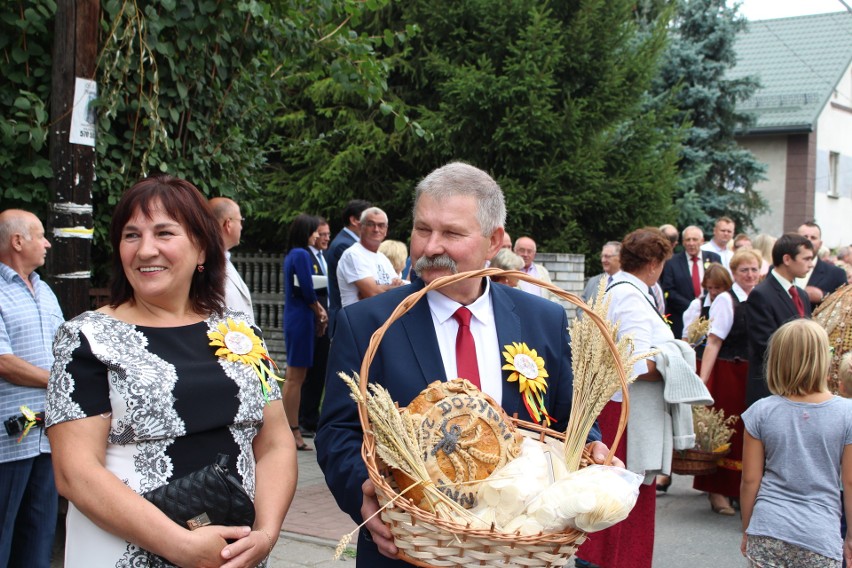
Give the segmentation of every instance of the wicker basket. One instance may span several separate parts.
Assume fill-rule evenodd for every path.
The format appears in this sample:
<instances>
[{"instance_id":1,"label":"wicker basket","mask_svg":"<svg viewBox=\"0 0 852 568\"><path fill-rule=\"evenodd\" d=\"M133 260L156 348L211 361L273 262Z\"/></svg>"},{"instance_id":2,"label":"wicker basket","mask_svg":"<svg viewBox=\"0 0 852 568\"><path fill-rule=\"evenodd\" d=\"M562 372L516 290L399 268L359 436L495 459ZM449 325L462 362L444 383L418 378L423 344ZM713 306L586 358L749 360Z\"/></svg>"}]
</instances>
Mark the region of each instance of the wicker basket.
<instances>
[{"instance_id":1,"label":"wicker basket","mask_svg":"<svg viewBox=\"0 0 852 568\"><path fill-rule=\"evenodd\" d=\"M707 475L715 473L718 465L718 461L729 453L729 451L721 452L710 452L694 449L688 450L678 450L674 451L672 461L672 472L677 474L698 476L699 475Z\"/></svg>"},{"instance_id":2,"label":"wicker basket","mask_svg":"<svg viewBox=\"0 0 852 568\"><path fill-rule=\"evenodd\" d=\"M565 566L580 544L585 541L586 534L573 528L563 532L528 536L476 529L442 519L417 507L408 499L399 496L398 488L385 467L378 461L368 413L364 406L359 405L359 413L364 435L362 454L371 480L375 486L382 512L382 518L392 532L401 559L418 566L429 567L451 567L482 566L499 568L518 567L555 568ZM387 320L372 336L360 370L360 391L366 396L370 365L388 328L428 292L468 278L478 278L504 274L538 285L583 310L600 328L616 362L624 393L618 430L605 463L610 463L624 431L629 410L626 373L618 357L615 344L605 331L605 324L579 297L518 271L506 271L491 268L442 277L404 299ZM518 428L543 440L548 437L563 441L565 435L532 423L511 418Z\"/></svg>"}]
</instances>

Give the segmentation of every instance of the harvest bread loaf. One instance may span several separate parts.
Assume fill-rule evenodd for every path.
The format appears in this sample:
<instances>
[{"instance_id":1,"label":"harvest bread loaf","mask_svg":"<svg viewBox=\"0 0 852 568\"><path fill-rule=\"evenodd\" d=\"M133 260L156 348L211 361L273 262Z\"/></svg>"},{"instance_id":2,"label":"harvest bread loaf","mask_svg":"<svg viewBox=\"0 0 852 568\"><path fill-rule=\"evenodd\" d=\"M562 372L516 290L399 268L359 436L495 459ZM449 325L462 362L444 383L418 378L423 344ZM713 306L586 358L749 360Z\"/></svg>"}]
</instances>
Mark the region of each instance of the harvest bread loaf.
<instances>
[{"instance_id":1,"label":"harvest bread loaf","mask_svg":"<svg viewBox=\"0 0 852 568\"><path fill-rule=\"evenodd\" d=\"M475 482L483 479L519 455L521 447L521 434L494 400L463 378L447 382L434 381L413 400L405 410L419 426L418 434L427 470L431 479L442 492L466 508L474 507L479 484ZM414 487L405 494L422 508L429 508L423 501L423 493L419 487ZM392 474L401 489L407 488L413 481L395 469Z\"/></svg>"}]
</instances>

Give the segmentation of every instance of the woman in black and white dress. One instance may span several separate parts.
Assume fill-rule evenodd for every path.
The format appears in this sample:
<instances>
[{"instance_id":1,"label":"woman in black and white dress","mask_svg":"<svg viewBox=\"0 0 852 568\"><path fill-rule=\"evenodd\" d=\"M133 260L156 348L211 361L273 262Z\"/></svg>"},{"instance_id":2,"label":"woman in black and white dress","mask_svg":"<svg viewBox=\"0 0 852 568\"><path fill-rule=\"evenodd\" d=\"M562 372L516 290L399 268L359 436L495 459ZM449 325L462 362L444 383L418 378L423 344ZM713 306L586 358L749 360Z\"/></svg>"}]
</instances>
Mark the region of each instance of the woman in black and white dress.
<instances>
[{"instance_id":1,"label":"woman in black and white dress","mask_svg":"<svg viewBox=\"0 0 852 568\"><path fill-rule=\"evenodd\" d=\"M250 363L265 354L258 330L250 326L244 314L224 309L225 255L216 222L200 192L190 182L165 176L144 179L127 191L113 213L111 239L115 256L110 305L78 316L62 326L54 343L55 361L48 386L46 418L58 489L70 501L67 522L65 567L160 567L228 564L241 567L264 565L294 494L296 479L295 447L280 403L269 404L281 396L274 379L258 376L259 367ZM255 501L256 519L253 527L206 526L192 531L175 523L140 495L215 462L218 454L229 455L229 468Z\"/></svg>"}]
</instances>

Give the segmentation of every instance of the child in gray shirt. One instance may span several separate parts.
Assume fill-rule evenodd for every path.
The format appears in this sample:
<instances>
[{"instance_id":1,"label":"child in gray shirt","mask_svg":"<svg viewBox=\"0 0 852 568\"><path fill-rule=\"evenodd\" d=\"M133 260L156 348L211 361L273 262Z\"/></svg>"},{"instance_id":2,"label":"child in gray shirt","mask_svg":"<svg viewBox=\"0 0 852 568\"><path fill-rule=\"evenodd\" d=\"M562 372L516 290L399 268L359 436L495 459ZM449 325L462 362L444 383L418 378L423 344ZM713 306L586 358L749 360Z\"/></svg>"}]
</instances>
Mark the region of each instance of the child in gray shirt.
<instances>
[{"instance_id":1,"label":"child in gray shirt","mask_svg":"<svg viewBox=\"0 0 852 568\"><path fill-rule=\"evenodd\" d=\"M828 390L827 381L830 353L827 333L812 320L798 319L784 325L771 337L766 360L766 381L773 396L759 400L741 415L745 426L741 504L744 533L742 551L751 566L840 567L842 558L852 561L852 535L847 534L845 540L839 535L841 478L846 489L847 511L852 493L852 401L834 396ZM841 462L847 465L841 477Z\"/></svg>"}]
</instances>

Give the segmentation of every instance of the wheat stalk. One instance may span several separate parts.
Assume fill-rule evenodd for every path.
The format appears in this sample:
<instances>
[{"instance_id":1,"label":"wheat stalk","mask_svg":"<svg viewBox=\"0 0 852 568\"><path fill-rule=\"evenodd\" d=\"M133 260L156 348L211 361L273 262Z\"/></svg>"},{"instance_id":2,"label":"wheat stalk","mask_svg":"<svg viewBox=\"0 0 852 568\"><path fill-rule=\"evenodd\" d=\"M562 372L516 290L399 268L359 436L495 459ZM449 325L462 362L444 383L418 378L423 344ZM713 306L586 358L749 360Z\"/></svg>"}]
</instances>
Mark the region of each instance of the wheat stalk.
<instances>
[{"instance_id":1,"label":"wheat stalk","mask_svg":"<svg viewBox=\"0 0 852 568\"><path fill-rule=\"evenodd\" d=\"M703 342L709 332L712 320L704 317L705 316L700 316L692 321L686 329L684 334L689 344L694 347Z\"/></svg>"},{"instance_id":2,"label":"wheat stalk","mask_svg":"<svg viewBox=\"0 0 852 568\"><path fill-rule=\"evenodd\" d=\"M349 386L353 400L365 407L372 427L371 432L375 438L377 454L388 466L400 470L422 488L431 511L440 518L457 522L459 518L473 520L472 514L438 489L434 484L426 468L424 457L426 442L420 434L416 416L399 410L386 389L370 382L366 398L360 393L358 373L353 378L340 371L339 377Z\"/></svg>"},{"instance_id":3,"label":"wheat stalk","mask_svg":"<svg viewBox=\"0 0 852 568\"><path fill-rule=\"evenodd\" d=\"M590 317L575 318L569 327L572 350L572 367L574 378L573 400L565 439L565 458L569 471L575 471L579 469L587 437L597 417L621 385L615 357L617 356L628 375L628 384L636 379L631 370L636 362L654 355L657 351L635 354L633 340L627 334L618 339L618 324L610 322L607 317L611 298L605 295L606 281L602 279L597 295L590 305L590 310L602 319L608 333L615 343L617 354L613 353L605 340L601 330Z\"/></svg>"}]
</instances>

